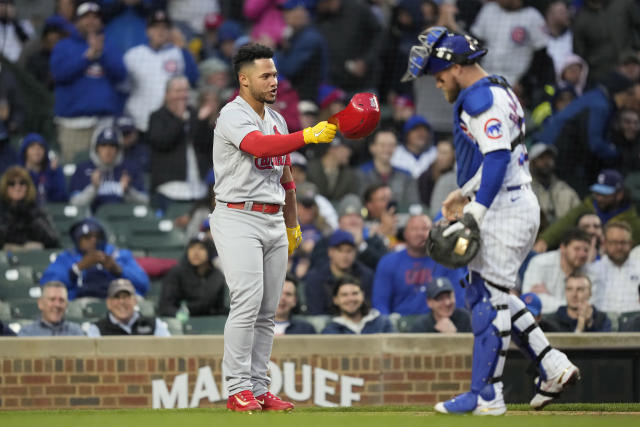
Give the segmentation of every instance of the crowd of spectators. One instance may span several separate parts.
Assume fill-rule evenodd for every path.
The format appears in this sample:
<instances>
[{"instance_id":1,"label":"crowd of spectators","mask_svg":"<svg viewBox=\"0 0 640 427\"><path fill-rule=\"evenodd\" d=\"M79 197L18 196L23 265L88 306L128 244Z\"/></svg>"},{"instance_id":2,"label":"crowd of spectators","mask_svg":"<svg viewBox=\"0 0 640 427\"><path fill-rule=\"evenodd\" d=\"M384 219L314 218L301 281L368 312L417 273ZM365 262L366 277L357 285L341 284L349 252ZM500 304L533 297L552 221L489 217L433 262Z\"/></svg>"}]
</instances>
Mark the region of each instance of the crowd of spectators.
<instances>
[{"instance_id":1,"label":"crowd of spectators","mask_svg":"<svg viewBox=\"0 0 640 427\"><path fill-rule=\"evenodd\" d=\"M40 273L39 320L18 332L22 335L78 333L78 326L64 319L65 310L100 303L107 307L107 316L83 331L92 336L111 334L168 334L162 321L139 311L146 301L163 317L224 316L228 308L224 279L208 229L208 214L214 207L213 131L219 110L237 94L231 59L241 45L255 41L273 48L280 79L277 102L271 106L284 115L291 133L343 109L354 92L374 91L381 101L382 119L374 134L357 142L338 135L331 144L290 154L304 244L290 258L288 275L276 317L277 333L463 332L470 330L461 284L466 269L451 270L432 261L423 244L445 196L456 184L450 113L442 99L432 99L422 83L400 83L410 48L427 26L441 25L474 35L489 48L482 67L507 78L526 109L528 158L542 217L539 239L522 267L517 290L546 330L604 331L640 328L640 93L640 6L636 0L197 0L33 0L29 2L0 1L0 257L10 259L12 253L57 249L57 257ZM149 267L147 253L129 249L111 236L113 224L96 219L104 205L145 205L155 218L170 220L188 243L159 271ZM52 208L63 204L80 212L75 224L56 224ZM177 216L168 214L178 203L190 207ZM308 323L299 316L324 317L324 323Z\"/></svg>"}]
</instances>

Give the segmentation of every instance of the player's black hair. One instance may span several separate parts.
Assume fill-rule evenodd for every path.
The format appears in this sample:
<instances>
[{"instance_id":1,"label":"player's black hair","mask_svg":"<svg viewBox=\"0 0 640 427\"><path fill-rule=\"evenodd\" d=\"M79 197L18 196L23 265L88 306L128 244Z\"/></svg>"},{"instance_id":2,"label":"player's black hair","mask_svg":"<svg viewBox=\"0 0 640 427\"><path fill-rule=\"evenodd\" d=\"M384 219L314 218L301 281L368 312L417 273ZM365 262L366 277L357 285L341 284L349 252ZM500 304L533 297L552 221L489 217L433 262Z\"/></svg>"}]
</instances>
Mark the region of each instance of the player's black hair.
<instances>
[{"instance_id":1,"label":"player's black hair","mask_svg":"<svg viewBox=\"0 0 640 427\"><path fill-rule=\"evenodd\" d=\"M567 245L573 241L583 241L589 243L591 242L591 238L590 234L583 230L578 228L569 228L565 233L561 241L561 245Z\"/></svg>"},{"instance_id":2,"label":"player's black hair","mask_svg":"<svg viewBox=\"0 0 640 427\"><path fill-rule=\"evenodd\" d=\"M233 58L233 65L236 79L241 69L246 65L249 64L258 59L268 59L273 58L274 54L273 50L270 48L261 44L255 43L251 43L242 46Z\"/></svg>"},{"instance_id":3,"label":"player's black hair","mask_svg":"<svg viewBox=\"0 0 640 427\"><path fill-rule=\"evenodd\" d=\"M364 294L365 292L362 286L361 282L357 277L347 274L346 274L339 278L336 282L331 293L334 298L338 293L339 289L344 285L350 284L358 286ZM360 311L363 316L367 315L370 311L370 307L365 297L361 306ZM333 303L333 310L335 314L340 315L340 309Z\"/></svg>"}]
</instances>

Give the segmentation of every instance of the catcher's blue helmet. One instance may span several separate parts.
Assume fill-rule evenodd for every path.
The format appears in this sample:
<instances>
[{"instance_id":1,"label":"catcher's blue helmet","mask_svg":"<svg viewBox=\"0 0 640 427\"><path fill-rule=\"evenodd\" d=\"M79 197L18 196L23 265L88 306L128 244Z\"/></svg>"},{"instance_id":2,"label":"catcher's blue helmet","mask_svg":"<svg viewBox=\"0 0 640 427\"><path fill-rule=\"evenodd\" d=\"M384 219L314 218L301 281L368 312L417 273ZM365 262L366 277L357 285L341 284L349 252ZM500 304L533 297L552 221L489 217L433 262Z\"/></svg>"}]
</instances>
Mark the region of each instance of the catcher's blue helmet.
<instances>
[{"instance_id":1,"label":"catcher's blue helmet","mask_svg":"<svg viewBox=\"0 0 640 427\"><path fill-rule=\"evenodd\" d=\"M429 27L417 37L421 44L413 46L410 52L408 68L401 81L408 81L413 80L423 73L428 74L435 74L448 68L455 64L465 65L474 63L487 53L487 49L482 49L478 40L470 36L457 33L442 26Z\"/></svg>"}]
</instances>

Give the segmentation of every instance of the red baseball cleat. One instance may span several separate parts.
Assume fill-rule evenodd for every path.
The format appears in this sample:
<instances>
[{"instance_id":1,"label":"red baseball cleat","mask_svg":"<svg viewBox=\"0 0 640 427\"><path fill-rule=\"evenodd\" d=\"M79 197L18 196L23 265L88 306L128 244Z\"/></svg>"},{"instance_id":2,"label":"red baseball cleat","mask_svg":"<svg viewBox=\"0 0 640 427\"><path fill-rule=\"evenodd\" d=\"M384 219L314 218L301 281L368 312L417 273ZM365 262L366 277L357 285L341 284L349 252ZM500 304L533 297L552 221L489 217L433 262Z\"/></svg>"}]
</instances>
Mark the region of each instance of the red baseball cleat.
<instances>
[{"instance_id":1,"label":"red baseball cleat","mask_svg":"<svg viewBox=\"0 0 640 427\"><path fill-rule=\"evenodd\" d=\"M270 392L265 393L256 397L257 402L262 406L262 411L278 411L289 412L295 408L294 404L290 402L282 401L279 397L275 395Z\"/></svg>"},{"instance_id":2,"label":"red baseball cleat","mask_svg":"<svg viewBox=\"0 0 640 427\"><path fill-rule=\"evenodd\" d=\"M248 413L249 414L263 410L261 404L257 401L252 392L248 390L245 390L238 393L229 396L227 403L227 409L231 411Z\"/></svg>"}]
</instances>

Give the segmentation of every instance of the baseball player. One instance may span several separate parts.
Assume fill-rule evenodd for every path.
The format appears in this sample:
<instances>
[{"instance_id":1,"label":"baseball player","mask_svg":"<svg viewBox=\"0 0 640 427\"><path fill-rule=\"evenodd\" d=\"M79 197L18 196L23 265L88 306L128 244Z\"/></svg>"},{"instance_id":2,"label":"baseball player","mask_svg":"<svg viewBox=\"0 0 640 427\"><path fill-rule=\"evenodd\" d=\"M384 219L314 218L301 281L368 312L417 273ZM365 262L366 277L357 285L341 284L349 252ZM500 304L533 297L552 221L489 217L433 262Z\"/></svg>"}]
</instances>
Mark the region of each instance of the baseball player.
<instances>
[{"instance_id":1,"label":"baseball player","mask_svg":"<svg viewBox=\"0 0 640 427\"><path fill-rule=\"evenodd\" d=\"M211 215L210 226L230 293L230 312L225 326L223 368L229 394L227 408L233 411L252 412L263 410L290 411L295 406L291 403L283 401L268 391L270 380L267 373L274 335L274 317L286 274L287 258L301 243L300 227L297 222L295 186L291 175L289 153L309 143L328 143L333 141L337 127L324 121L296 133L288 134L287 126L282 116L267 105L275 103L278 85L277 73L271 48L256 44L250 44L241 47L234 58L234 68L240 88L238 96L221 109L214 134L213 160L215 175L216 208Z\"/></svg>"},{"instance_id":2,"label":"baseball player","mask_svg":"<svg viewBox=\"0 0 640 427\"><path fill-rule=\"evenodd\" d=\"M579 379L579 371L562 352L552 348L521 300L509 292L514 288L518 269L533 245L540 221L538 202L530 186L531 179L524 139L524 115L520 103L504 78L486 73L477 62L487 51L472 37L453 32L444 27L430 27L419 36L420 44L411 49L408 69L402 81L413 80L423 73L434 75L437 86L454 106L454 141L456 156L458 189L449 194L443 204L442 213L450 221L469 213L480 227L481 247L469 264L470 271L465 298L472 315L472 327L474 338L471 390L434 407L440 413L472 413L478 415L500 415L506 411L503 395L501 377L512 330L515 341L533 360L540 372L536 382L536 394L530 403L536 410L550 402L567 385ZM455 222L444 231L444 235L458 232L465 225Z\"/></svg>"}]
</instances>

